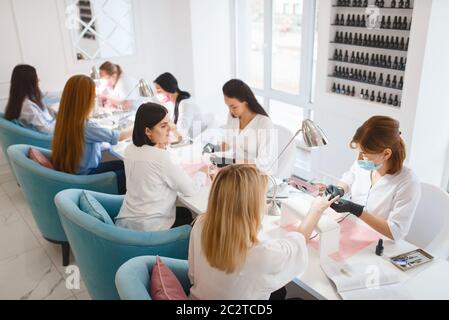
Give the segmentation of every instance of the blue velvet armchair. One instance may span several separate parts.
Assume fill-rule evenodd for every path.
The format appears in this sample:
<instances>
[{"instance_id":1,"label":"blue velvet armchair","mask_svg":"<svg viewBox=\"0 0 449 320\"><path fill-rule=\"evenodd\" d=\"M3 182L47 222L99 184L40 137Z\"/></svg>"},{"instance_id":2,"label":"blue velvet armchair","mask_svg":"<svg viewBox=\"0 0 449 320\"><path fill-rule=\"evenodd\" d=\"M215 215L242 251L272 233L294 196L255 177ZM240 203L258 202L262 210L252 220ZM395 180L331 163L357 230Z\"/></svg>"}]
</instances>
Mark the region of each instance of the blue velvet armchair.
<instances>
[{"instance_id":1,"label":"blue velvet armchair","mask_svg":"<svg viewBox=\"0 0 449 320\"><path fill-rule=\"evenodd\" d=\"M93 175L74 175L61 172L44 167L27 157L30 145L15 145L9 147L7 152L19 183L38 227L44 238L51 242L62 245L63 266L68 265L70 249L68 242L60 221L54 201L54 197L59 191L71 188L79 188L115 194L118 193L115 173L111 172ZM50 159L51 151L33 146L33 148L39 150Z\"/></svg>"},{"instance_id":2,"label":"blue velvet armchair","mask_svg":"<svg viewBox=\"0 0 449 320\"><path fill-rule=\"evenodd\" d=\"M187 259L189 239L191 227L186 225L168 230L153 232L146 232L127 229L105 223L79 209L79 201L83 191L77 189L61 191L55 196L55 201L61 221L84 281L91 297L95 299L107 300L120 299L115 284L115 275L120 266L131 258L146 255L157 255L179 259ZM94 192L89 192L105 209L113 221L118 214L125 196L103 194Z\"/></svg>"},{"instance_id":3,"label":"blue velvet armchair","mask_svg":"<svg viewBox=\"0 0 449 320\"><path fill-rule=\"evenodd\" d=\"M151 278L151 274L150 271L156 262L156 256L139 256L141 257L136 257L124 263L118 270L116 274L115 281L119 295L122 300L150 300L152 299L149 291ZM165 257L161 257L162 262L167 265L179 280L186 294L189 295L191 285L188 276L188 261L184 260L174 259Z\"/></svg>"},{"instance_id":4,"label":"blue velvet armchair","mask_svg":"<svg viewBox=\"0 0 449 320\"><path fill-rule=\"evenodd\" d=\"M7 150L9 146L19 144L27 144L48 149L51 149L51 145L53 136L41 133L37 131L23 127L11 121L5 119L3 113L0 113L0 143L3 151L11 167L10 161L7 155Z\"/></svg>"}]
</instances>

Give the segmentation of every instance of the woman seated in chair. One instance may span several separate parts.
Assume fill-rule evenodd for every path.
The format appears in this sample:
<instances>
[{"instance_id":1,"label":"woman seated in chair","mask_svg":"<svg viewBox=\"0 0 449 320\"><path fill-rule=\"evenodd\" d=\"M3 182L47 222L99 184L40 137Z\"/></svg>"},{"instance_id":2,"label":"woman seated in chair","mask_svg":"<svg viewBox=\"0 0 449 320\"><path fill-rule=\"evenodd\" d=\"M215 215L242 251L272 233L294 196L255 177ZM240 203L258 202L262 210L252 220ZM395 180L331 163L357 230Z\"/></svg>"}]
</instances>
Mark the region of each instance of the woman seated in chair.
<instances>
[{"instance_id":1,"label":"woman seated in chair","mask_svg":"<svg viewBox=\"0 0 449 320\"><path fill-rule=\"evenodd\" d=\"M72 174L79 174L84 175L97 174L112 171L116 173L119 194L124 194L126 191L126 184L123 161L117 161L101 162L102 157L101 150L101 144L105 142L115 145L119 141L128 139L132 133L132 128L126 129L119 131L103 128L88 118L94 106L95 100L95 84L93 80L86 76L82 75L77 75L70 78L65 85L61 100L56 123L52 148L52 161L56 170Z\"/></svg>"},{"instance_id":2,"label":"woman seated in chair","mask_svg":"<svg viewBox=\"0 0 449 320\"><path fill-rule=\"evenodd\" d=\"M177 192L188 196L196 193L205 182L207 177L207 167L196 173L192 179L184 170L171 156L170 152L166 150L169 140L170 130L170 121L167 109L160 105L152 103L140 105L136 115L133 136L133 144L129 145L125 151L125 169L127 181L127 192L121 209L116 219L116 225L127 228L145 231L152 231L165 230L193 222L191 213L187 208L176 207Z\"/></svg>"},{"instance_id":3,"label":"woman seated in chair","mask_svg":"<svg viewBox=\"0 0 449 320\"><path fill-rule=\"evenodd\" d=\"M321 197L315 198L307 216L296 231L288 232L283 238L270 238L261 231L263 217L267 210L266 205L267 179L254 165L231 165L221 170L215 178L210 192L207 213L198 217L191 232L189 247L189 276L192 286L190 293L192 299L251 299L264 300L269 299L271 294L284 286L305 271L308 261L308 250L306 246L312 232L325 209L338 198L332 199Z\"/></svg>"},{"instance_id":4,"label":"woman seated in chair","mask_svg":"<svg viewBox=\"0 0 449 320\"><path fill-rule=\"evenodd\" d=\"M406 155L405 143L401 136L398 121L386 116L374 116L366 121L362 126L358 128L351 142L350 147L358 151L357 159L348 172L344 174L337 186L331 185L326 188L327 193L342 196L347 193L351 195L350 200L342 199L331 206L337 212L354 214L379 233L393 240L400 240L408 234L421 194L421 190L419 180L410 168L404 166Z\"/></svg>"},{"instance_id":5,"label":"woman seated in chair","mask_svg":"<svg viewBox=\"0 0 449 320\"><path fill-rule=\"evenodd\" d=\"M12 121L16 121L23 126L36 130L43 133L53 134L55 126L55 120L44 103L42 93L39 87L39 81L36 70L35 68L29 65L17 65L14 69L12 74L11 81L10 92L8 101L5 112L5 119Z\"/></svg>"}]
</instances>

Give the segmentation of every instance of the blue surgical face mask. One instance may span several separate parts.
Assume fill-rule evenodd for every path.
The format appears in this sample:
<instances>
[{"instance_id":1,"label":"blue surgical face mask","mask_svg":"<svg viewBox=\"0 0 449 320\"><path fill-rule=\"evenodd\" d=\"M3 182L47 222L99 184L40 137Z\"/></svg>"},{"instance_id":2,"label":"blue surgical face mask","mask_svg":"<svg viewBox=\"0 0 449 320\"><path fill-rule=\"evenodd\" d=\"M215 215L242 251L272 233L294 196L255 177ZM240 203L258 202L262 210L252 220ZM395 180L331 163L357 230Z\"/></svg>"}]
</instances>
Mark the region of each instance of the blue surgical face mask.
<instances>
[{"instance_id":1,"label":"blue surgical face mask","mask_svg":"<svg viewBox=\"0 0 449 320\"><path fill-rule=\"evenodd\" d=\"M382 167L382 163L376 166L374 162L371 160L358 160L358 163L359 167L365 170L370 171L378 170Z\"/></svg>"}]
</instances>

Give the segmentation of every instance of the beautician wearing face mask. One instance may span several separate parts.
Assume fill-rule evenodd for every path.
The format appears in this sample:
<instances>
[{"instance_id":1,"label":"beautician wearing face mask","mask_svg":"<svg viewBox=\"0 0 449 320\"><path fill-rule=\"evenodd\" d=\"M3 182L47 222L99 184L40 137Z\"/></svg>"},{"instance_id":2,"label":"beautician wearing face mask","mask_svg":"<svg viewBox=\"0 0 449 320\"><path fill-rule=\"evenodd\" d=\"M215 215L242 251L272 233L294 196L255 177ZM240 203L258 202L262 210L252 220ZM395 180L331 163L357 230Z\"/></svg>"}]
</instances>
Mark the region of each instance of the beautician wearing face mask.
<instances>
[{"instance_id":1,"label":"beautician wearing face mask","mask_svg":"<svg viewBox=\"0 0 449 320\"><path fill-rule=\"evenodd\" d=\"M350 192L352 201L342 199L330 206L337 212L347 212L353 214L361 219L375 230L388 238L395 240L402 239L408 234L421 193L419 181L410 168L403 166L406 155L405 145L399 129L399 122L389 117L383 116L374 116L365 122L362 126L358 128L350 144L351 148L358 149L358 158L349 171L345 173L337 186L329 185L325 191L334 195L341 195Z\"/></svg>"}]
</instances>

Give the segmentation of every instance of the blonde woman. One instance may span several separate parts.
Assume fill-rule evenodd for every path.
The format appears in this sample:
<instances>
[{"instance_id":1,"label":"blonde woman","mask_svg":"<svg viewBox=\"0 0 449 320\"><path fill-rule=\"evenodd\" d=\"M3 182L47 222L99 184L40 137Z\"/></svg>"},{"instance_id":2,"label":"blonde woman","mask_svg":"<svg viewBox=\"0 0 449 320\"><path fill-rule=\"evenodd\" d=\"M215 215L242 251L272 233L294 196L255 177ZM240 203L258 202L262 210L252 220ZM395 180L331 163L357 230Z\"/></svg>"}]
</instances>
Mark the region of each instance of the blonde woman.
<instances>
[{"instance_id":1,"label":"blonde woman","mask_svg":"<svg viewBox=\"0 0 449 320\"><path fill-rule=\"evenodd\" d=\"M261 240L259 232L261 228L263 216L266 211L267 178L256 167L249 165L231 165L221 170L215 179L210 192L207 213L198 218L191 232L189 248L189 276L192 286L190 293L192 299L255 299L264 300L269 299L270 295L304 272L308 263L308 252L306 244L321 215L337 198L332 199L320 197L314 200L307 216L296 232L289 232L284 238Z\"/></svg>"}]
</instances>

